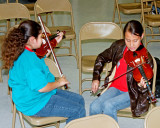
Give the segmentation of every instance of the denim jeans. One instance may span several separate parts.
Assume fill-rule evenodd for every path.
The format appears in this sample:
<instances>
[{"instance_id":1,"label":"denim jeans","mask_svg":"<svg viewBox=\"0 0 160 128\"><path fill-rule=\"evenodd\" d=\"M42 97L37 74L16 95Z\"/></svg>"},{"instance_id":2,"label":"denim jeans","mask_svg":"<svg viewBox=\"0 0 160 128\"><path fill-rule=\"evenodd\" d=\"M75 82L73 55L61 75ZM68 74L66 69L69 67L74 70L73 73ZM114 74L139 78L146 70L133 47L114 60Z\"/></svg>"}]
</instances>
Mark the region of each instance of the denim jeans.
<instances>
[{"instance_id":1,"label":"denim jeans","mask_svg":"<svg viewBox=\"0 0 160 128\"><path fill-rule=\"evenodd\" d=\"M57 89L57 93L51 97L49 101L45 106L44 108L43 108L37 113L33 116L42 117L47 117L51 116L60 117L66 117L68 118L66 122L66 123L70 122L70 121L78 118L85 117L86 115L84 99L81 95L71 92L65 90Z\"/></svg>"},{"instance_id":2,"label":"denim jeans","mask_svg":"<svg viewBox=\"0 0 160 128\"><path fill-rule=\"evenodd\" d=\"M105 114L110 116L118 122L117 117L117 112L118 110L126 108L130 106L130 98L128 92L124 92L117 89L113 87L111 87L106 91L99 97L93 101L90 105L90 115L101 114Z\"/></svg>"}]
</instances>

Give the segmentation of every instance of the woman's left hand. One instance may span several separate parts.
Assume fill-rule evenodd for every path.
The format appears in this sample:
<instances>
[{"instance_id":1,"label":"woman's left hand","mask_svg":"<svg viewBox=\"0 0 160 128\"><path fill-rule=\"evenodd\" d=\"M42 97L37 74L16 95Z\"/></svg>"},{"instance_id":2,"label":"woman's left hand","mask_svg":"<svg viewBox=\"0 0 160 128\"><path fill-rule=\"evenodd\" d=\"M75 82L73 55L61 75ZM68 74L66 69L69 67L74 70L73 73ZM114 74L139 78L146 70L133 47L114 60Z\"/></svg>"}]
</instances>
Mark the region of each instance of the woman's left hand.
<instances>
[{"instance_id":1,"label":"woman's left hand","mask_svg":"<svg viewBox=\"0 0 160 128\"><path fill-rule=\"evenodd\" d=\"M146 88L147 84L146 85L146 80L142 77L140 82L138 84L139 88L140 87ZM149 82L149 84L150 84L150 83Z\"/></svg>"},{"instance_id":2,"label":"woman's left hand","mask_svg":"<svg viewBox=\"0 0 160 128\"><path fill-rule=\"evenodd\" d=\"M55 38L58 44L59 42L60 44L61 39L62 40L64 33L63 32L59 32L57 37Z\"/></svg>"}]
</instances>

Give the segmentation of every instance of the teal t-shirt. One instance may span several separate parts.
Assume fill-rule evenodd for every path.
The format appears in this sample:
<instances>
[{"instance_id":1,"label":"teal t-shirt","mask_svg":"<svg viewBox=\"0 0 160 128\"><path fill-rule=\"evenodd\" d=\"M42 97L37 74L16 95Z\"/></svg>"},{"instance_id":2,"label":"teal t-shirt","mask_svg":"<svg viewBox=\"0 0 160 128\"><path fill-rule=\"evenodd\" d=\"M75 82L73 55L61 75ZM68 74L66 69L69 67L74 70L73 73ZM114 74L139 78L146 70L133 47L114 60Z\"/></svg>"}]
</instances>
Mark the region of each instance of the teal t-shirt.
<instances>
[{"instance_id":1,"label":"teal t-shirt","mask_svg":"<svg viewBox=\"0 0 160 128\"><path fill-rule=\"evenodd\" d=\"M37 56L34 52L29 51L25 49L24 51L18 58L14 63L13 67L9 70L9 78L8 83L9 85L12 89L12 98L16 106L17 110L21 111L22 113L26 115L31 116L35 114L41 110L47 103L49 101L50 97L56 93L56 89L53 90L49 92L44 92L42 93L37 90L39 90L46 86L49 82L53 82L55 81L55 77L51 74L46 64L45 63L44 58L40 59Z\"/></svg>"}]
</instances>

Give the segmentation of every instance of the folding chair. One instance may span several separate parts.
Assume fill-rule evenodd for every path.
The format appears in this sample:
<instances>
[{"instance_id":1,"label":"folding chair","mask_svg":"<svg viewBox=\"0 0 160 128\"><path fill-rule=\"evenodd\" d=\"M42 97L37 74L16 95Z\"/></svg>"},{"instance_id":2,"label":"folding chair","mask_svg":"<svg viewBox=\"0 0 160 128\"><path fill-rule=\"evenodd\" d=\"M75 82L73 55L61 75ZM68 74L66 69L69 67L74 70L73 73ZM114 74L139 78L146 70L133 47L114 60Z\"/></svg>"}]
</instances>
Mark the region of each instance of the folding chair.
<instances>
[{"instance_id":1,"label":"folding chair","mask_svg":"<svg viewBox=\"0 0 160 128\"><path fill-rule=\"evenodd\" d=\"M43 16L43 21L45 24L50 30L52 34L55 34L57 31L58 30L67 32L65 34L66 37L65 40L69 40L70 42L70 44L68 45L58 45L58 47L56 48L67 49L69 50L69 54L64 52L65 53L57 54L55 55L58 56L73 56L76 58L77 64L78 66L78 58L77 45L75 29L74 24L72 8L71 3L68 1L70 0L37 0L34 7L35 13L35 18L37 22L37 15L39 14ZM75 53L76 54L72 53L72 41L74 41L74 47ZM58 23L64 21L65 19L65 23ZM60 15L60 18L57 17ZM56 25L56 21L58 22ZM49 24L50 23L52 24Z\"/></svg>"},{"instance_id":2,"label":"folding chair","mask_svg":"<svg viewBox=\"0 0 160 128\"><path fill-rule=\"evenodd\" d=\"M152 109L152 110L148 112L145 118L144 124L144 128L159 128L160 126L160 121L159 123L160 115L160 107L158 106Z\"/></svg>"},{"instance_id":3,"label":"folding chair","mask_svg":"<svg viewBox=\"0 0 160 128\"><path fill-rule=\"evenodd\" d=\"M34 3L30 3L32 4L22 4L26 6L30 13L30 15L34 15ZM19 0L15 0L16 3L19 3ZM9 0L7 0L7 3L9 3Z\"/></svg>"},{"instance_id":4,"label":"folding chair","mask_svg":"<svg viewBox=\"0 0 160 128\"><path fill-rule=\"evenodd\" d=\"M68 123L64 128L120 128L117 122L111 117L107 115L103 114L96 114L98 115L89 116L77 119L74 120Z\"/></svg>"},{"instance_id":5,"label":"folding chair","mask_svg":"<svg viewBox=\"0 0 160 128\"><path fill-rule=\"evenodd\" d=\"M117 10L119 22L121 28L122 28L122 24L124 24L128 22L129 21L125 21L123 20L125 19L129 20L128 19L129 16L131 15L140 14L140 17L141 15L141 2L139 1L137 2L136 0L128 2L129 1L123 0L123 2L119 2L119 0L115 0L114 7L113 17L112 22L115 22L116 9ZM128 17L125 17L124 17L122 22L121 13L125 14L123 15L128 15ZM147 7L143 8L146 10L144 11L148 11L149 8ZM142 21L142 17L141 16L141 21Z\"/></svg>"},{"instance_id":6,"label":"folding chair","mask_svg":"<svg viewBox=\"0 0 160 128\"><path fill-rule=\"evenodd\" d=\"M89 74L93 73L94 64L96 59L97 55L95 55L96 53L91 54L93 55L88 55L88 53L86 53L82 45L84 45L88 42L85 41L89 41L90 44L93 44L96 39L97 42L97 38L99 40L107 39L105 40L115 40L122 39L123 36L121 28L116 24L111 22L91 22L87 23L81 27L79 35L79 93L81 94L85 91L90 90L90 88L82 89L82 83L86 81L92 81L92 78L83 78L82 80L82 75L85 74L89 73ZM106 65L103 72L106 72ZM99 43L97 43L96 47L98 47Z\"/></svg>"},{"instance_id":7,"label":"folding chair","mask_svg":"<svg viewBox=\"0 0 160 128\"><path fill-rule=\"evenodd\" d=\"M160 32L160 15L158 13L157 8L157 4L156 0L141 0L142 16L142 21L144 22L142 22L144 29L144 33L145 47L147 48L148 43L153 42L159 42L159 40L160 42L159 37L157 37L157 39L156 40L155 36L159 36L160 36L159 32ZM144 10L145 6L148 6L150 8L147 12ZM152 13L152 9L153 5L155 8L155 14ZM152 33L148 33L147 28L149 28L151 32ZM157 27L159 31L157 32L154 32L154 29L155 31ZM147 37L148 37L152 38L151 37L155 39L147 39Z\"/></svg>"},{"instance_id":8,"label":"folding chair","mask_svg":"<svg viewBox=\"0 0 160 128\"><path fill-rule=\"evenodd\" d=\"M54 127L59 128L60 122L60 121L64 121L68 118L64 117L39 117L27 116L21 113L20 111L16 110L16 106L15 105L13 102L13 113L12 124L12 128L16 128L15 127L16 111L18 112L20 119L20 123L21 121L22 128L25 128L24 120L25 120L34 128L47 127L52 126L56 126ZM60 76L56 63L52 60L48 58L45 58L45 62L47 66L48 66L50 71L56 78L59 77L60 77ZM62 89L64 89L63 87Z\"/></svg>"},{"instance_id":9,"label":"folding chair","mask_svg":"<svg viewBox=\"0 0 160 128\"><path fill-rule=\"evenodd\" d=\"M133 118L132 114L131 109L129 106L128 108L124 109L118 111L117 116L124 117L128 117ZM155 92L156 78L157 68L157 64L155 59L156 58L152 57L153 58L153 62L154 66L153 71L154 72L152 86L152 92L155 96ZM115 70L116 72L115 67L113 71L113 72L110 77L109 80L112 80L114 78ZM155 104L150 104L150 106L149 110L152 110L155 106ZM145 114L139 117L136 118L145 118L146 114L145 112ZM110 87L108 86L105 90L104 89L102 93L103 93Z\"/></svg>"},{"instance_id":10,"label":"folding chair","mask_svg":"<svg viewBox=\"0 0 160 128\"><path fill-rule=\"evenodd\" d=\"M23 5L19 3L10 3L6 4L0 4L0 21L2 21L2 23L0 27L0 34L1 32L0 39L0 46L1 46L4 39L4 37L7 32L11 27L12 26L19 23L20 22L25 19L30 19L30 15L28 9ZM2 66L0 69L0 80L2 83ZM16 21L11 21L14 20Z\"/></svg>"},{"instance_id":11,"label":"folding chair","mask_svg":"<svg viewBox=\"0 0 160 128\"><path fill-rule=\"evenodd\" d=\"M127 2L123 0L123 2L119 3L119 0L115 0L114 7L113 17L112 22L115 22L116 9L117 10L119 22L121 28L122 28L122 24L126 23L128 21L125 21L125 22L121 20L121 17L120 12L121 12L126 15L140 14L141 12L141 3L139 2L135 2L137 1L126 3Z\"/></svg>"}]
</instances>

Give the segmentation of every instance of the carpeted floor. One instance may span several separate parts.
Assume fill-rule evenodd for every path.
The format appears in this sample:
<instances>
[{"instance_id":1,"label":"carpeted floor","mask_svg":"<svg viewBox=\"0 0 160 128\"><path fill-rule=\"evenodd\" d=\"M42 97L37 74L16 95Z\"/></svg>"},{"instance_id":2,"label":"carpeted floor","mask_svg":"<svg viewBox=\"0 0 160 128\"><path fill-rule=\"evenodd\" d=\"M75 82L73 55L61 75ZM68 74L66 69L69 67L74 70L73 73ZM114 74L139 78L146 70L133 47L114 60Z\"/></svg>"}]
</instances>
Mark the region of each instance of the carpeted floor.
<instances>
[{"instance_id":1,"label":"carpeted floor","mask_svg":"<svg viewBox=\"0 0 160 128\"><path fill-rule=\"evenodd\" d=\"M97 21L104 22L110 22L112 21L113 9L114 1L108 0L70 0L72 6L74 17L75 28L77 36L77 41L78 43L79 32L82 25L88 22L99 22ZM11 128L12 124L12 123L11 102L10 97L7 93L7 81L8 79L7 74L8 76L7 71L3 71L3 83L0 83L0 128ZM78 93L79 93L79 71L77 67L76 61L74 57L58 57L58 60L61 67L63 73L71 83L69 86L71 91ZM143 128L144 126L144 120L142 119L138 119L128 118L118 117L119 123L120 128ZM88 53L92 53L93 51L97 54L101 52L109 46L104 43L100 44L102 45L96 45L96 47L87 45L85 49ZM151 54L156 57L160 58L160 52L158 52L160 47L160 43L153 43L148 45L148 49ZM86 105L87 117L88 115L89 107L90 103L97 97L91 96L90 92L84 92L83 95L85 99ZM136 15L132 16L132 15L128 16L122 15L122 18L125 20L131 19L135 19L139 20L140 15ZM20 121L19 123L19 118L17 115L16 124L16 128L21 128ZM91 86L91 82L87 82L83 85L89 87ZM60 126L60 128L62 128L66 125L63 121ZM25 121L26 127L26 128L30 128L30 126ZM64 51L58 50L57 49L56 53L60 53ZM63 43L67 45L67 44L68 43L64 42ZM90 77L92 75L86 74ZM32 19L34 19L34 16L32 16ZM159 102L157 104L159 107ZM64 22L66 21L61 21Z\"/></svg>"}]
</instances>

